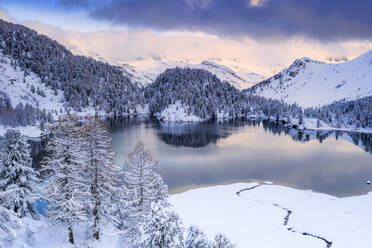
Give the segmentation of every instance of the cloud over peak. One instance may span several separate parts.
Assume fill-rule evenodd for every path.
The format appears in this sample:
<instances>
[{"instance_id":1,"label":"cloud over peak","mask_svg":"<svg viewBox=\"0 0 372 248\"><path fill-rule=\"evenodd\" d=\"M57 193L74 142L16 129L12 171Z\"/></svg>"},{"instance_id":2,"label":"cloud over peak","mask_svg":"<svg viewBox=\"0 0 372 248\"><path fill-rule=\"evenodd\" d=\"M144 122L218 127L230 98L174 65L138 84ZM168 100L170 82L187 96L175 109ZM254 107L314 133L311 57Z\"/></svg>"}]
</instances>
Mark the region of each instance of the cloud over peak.
<instances>
[{"instance_id":1,"label":"cloud over peak","mask_svg":"<svg viewBox=\"0 0 372 248\"><path fill-rule=\"evenodd\" d=\"M224 36L237 37L248 36L258 39L286 38L296 36L303 36L321 40L346 40L359 39L372 40L372 1L366 0L353 1L347 0L238 0L231 1L221 0L123 0L82 1L61 0L62 6L76 7L84 9L95 19L109 21L113 23L135 28L141 27L164 31L197 31Z\"/></svg>"}]
</instances>

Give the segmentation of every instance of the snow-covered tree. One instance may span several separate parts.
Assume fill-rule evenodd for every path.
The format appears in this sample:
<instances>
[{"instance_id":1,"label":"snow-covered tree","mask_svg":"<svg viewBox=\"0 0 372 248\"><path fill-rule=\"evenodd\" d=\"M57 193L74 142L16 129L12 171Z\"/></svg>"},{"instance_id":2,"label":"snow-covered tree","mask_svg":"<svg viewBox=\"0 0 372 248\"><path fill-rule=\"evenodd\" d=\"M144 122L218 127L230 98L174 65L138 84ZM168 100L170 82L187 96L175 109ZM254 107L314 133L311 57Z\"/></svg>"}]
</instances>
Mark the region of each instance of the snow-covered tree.
<instances>
[{"instance_id":1,"label":"snow-covered tree","mask_svg":"<svg viewBox=\"0 0 372 248\"><path fill-rule=\"evenodd\" d=\"M19 227L21 223L18 217L16 217L14 212L1 206L0 207L0 247L9 247L11 241L15 238L17 233L16 232L15 228Z\"/></svg>"},{"instance_id":2,"label":"snow-covered tree","mask_svg":"<svg viewBox=\"0 0 372 248\"><path fill-rule=\"evenodd\" d=\"M86 177L89 178L90 190L91 195L90 198L92 209L89 209L89 214L93 220L93 235L95 239L99 239L100 230L102 225L108 220L111 220L113 211L113 195L118 193L119 178L118 175L121 174L120 170L121 169L114 164L114 155L111 150L111 137L103 123L96 117L92 118L89 118L83 128L83 134L86 145L85 144L86 154L86 163L88 166L86 170Z\"/></svg>"},{"instance_id":3,"label":"snow-covered tree","mask_svg":"<svg viewBox=\"0 0 372 248\"><path fill-rule=\"evenodd\" d=\"M8 130L5 135L5 139L1 149L0 158L0 205L15 212L21 217L27 216L28 215L37 218L38 214L35 208L35 193L38 187L39 180L37 172L32 167L32 160L30 156L30 147L25 138L21 135L19 131L12 130Z\"/></svg>"},{"instance_id":4,"label":"snow-covered tree","mask_svg":"<svg viewBox=\"0 0 372 248\"><path fill-rule=\"evenodd\" d=\"M184 229L179 217L174 211L172 207L164 202L153 202L151 205L151 210L150 214L146 220L144 226L143 231L143 235L140 247L147 248L184 248L184 242L183 235Z\"/></svg>"},{"instance_id":5,"label":"snow-covered tree","mask_svg":"<svg viewBox=\"0 0 372 248\"><path fill-rule=\"evenodd\" d=\"M139 142L128 155L128 165L124 174L125 183L122 194L122 202L118 212L119 217L117 217L123 221L120 221L118 226L123 229L125 229L126 234L125 236L130 238L131 242L134 244L140 240L140 230L145 220L151 209L151 203L156 201L160 202L165 201L168 196L168 190L159 174L156 173L155 169L156 163L153 159L150 152L145 147L143 143Z\"/></svg>"},{"instance_id":6,"label":"snow-covered tree","mask_svg":"<svg viewBox=\"0 0 372 248\"><path fill-rule=\"evenodd\" d=\"M185 243L185 247L188 248L212 248L212 243L210 242L205 234L199 227L195 226L190 226L187 232L187 235Z\"/></svg>"},{"instance_id":7,"label":"snow-covered tree","mask_svg":"<svg viewBox=\"0 0 372 248\"><path fill-rule=\"evenodd\" d=\"M127 188L127 198L132 208L132 213L140 222L150 209L151 202L163 200L168 197L167 188L160 176L156 173L155 169L156 163L153 159L150 151L146 149L143 143L139 142L128 155L128 167L125 173L125 180Z\"/></svg>"},{"instance_id":8,"label":"snow-covered tree","mask_svg":"<svg viewBox=\"0 0 372 248\"><path fill-rule=\"evenodd\" d=\"M224 234L217 234L215 237L213 245L213 248L234 248L237 246L231 242Z\"/></svg>"},{"instance_id":9,"label":"snow-covered tree","mask_svg":"<svg viewBox=\"0 0 372 248\"><path fill-rule=\"evenodd\" d=\"M82 148L84 143L81 127L77 127L77 118L71 115L69 115L60 119L55 125L50 128L50 136L46 148L46 155L42 163L44 175L46 180L45 186L43 190L44 198L48 201L47 216L51 219L53 223L61 223L67 225L69 234L69 242L74 243L73 225L80 222L88 220L88 209L91 209L91 200L90 202L91 190L90 186L91 179L86 176L86 156L85 152Z\"/></svg>"}]
</instances>

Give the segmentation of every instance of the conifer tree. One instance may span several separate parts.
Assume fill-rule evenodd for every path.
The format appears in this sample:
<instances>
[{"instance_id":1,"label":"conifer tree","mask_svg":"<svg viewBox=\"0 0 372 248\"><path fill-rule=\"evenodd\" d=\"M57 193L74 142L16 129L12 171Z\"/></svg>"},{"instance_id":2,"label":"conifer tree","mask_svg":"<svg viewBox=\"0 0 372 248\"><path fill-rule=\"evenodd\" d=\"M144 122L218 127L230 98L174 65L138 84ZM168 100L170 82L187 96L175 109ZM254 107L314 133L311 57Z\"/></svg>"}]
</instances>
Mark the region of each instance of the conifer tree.
<instances>
[{"instance_id":1,"label":"conifer tree","mask_svg":"<svg viewBox=\"0 0 372 248\"><path fill-rule=\"evenodd\" d=\"M89 214L93 219L93 237L98 240L99 238L101 226L108 220L112 220L113 208L112 200L114 196L118 191L120 168L114 164L114 155L111 150L111 137L103 123L96 117L92 118L89 118L83 129L83 134L86 145L86 165L87 163L86 177L89 178L90 190L91 197L90 198L92 209L89 209Z\"/></svg>"},{"instance_id":2,"label":"conifer tree","mask_svg":"<svg viewBox=\"0 0 372 248\"><path fill-rule=\"evenodd\" d=\"M214 241L213 248L235 248L236 246L235 244L231 243L231 241L223 234L217 234L215 237Z\"/></svg>"},{"instance_id":3,"label":"conifer tree","mask_svg":"<svg viewBox=\"0 0 372 248\"><path fill-rule=\"evenodd\" d=\"M166 200L168 196L168 190L159 174L156 173L155 169L156 163L153 159L150 152L145 147L143 143L139 142L128 155L128 165L124 174L125 186L123 190L122 201L121 207L119 211L119 219L124 220L121 221L119 226L126 229L126 236L130 238L132 244L138 243L141 238L141 229L151 209L151 203L157 201L161 202Z\"/></svg>"},{"instance_id":4,"label":"conifer tree","mask_svg":"<svg viewBox=\"0 0 372 248\"><path fill-rule=\"evenodd\" d=\"M69 240L73 245L74 241L73 225L82 221L86 221L91 202L89 201L90 193L90 180L85 174L87 168L84 151L82 148L84 143L82 137L81 128L77 126L77 118L71 115L67 115L59 120L57 124L51 127L49 140L46 147L46 155L42 163L46 181L45 186L43 191L45 199L49 202L47 212L48 217L55 223L61 223L68 226Z\"/></svg>"},{"instance_id":5,"label":"conifer tree","mask_svg":"<svg viewBox=\"0 0 372 248\"><path fill-rule=\"evenodd\" d=\"M209 241L204 233L201 229L196 226L190 226L187 232L187 235L185 243L185 248L212 248L212 245L210 241Z\"/></svg>"},{"instance_id":6,"label":"conifer tree","mask_svg":"<svg viewBox=\"0 0 372 248\"><path fill-rule=\"evenodd\" d=\"M171 206L165 202L158 202L160 201L151 203L151 211L149 216L146 220L143 231L143 238L140 247L153 248L185 248L184 244L183 235L184 230L180 219Z\"/></svg>"},{"instance_id":7,"label":"conifer tree","mask_svg":"<svg viewBox=\"0 0 372 248\"><path fill-rule=\"evenodd\" d=\"M39 183L38 173L32 168L32 160L30 156L30 147L25 138L21 135L19 131L13 130L8 130L5 135L5 139L1 149L0 158L0 205L17 213L20 217L31 216L34 218L38 218L38 213L35 207L35 193Z\"/></svg>"},{"instance_id":8,"label":"conifer tree","mask_svg":"<svg viewBox=\"0 0 372 248\"><path fill-rule=\"evenodd\" d=\"M1 206L0 207L0 247L9 247L9 243L15 238L17 234L15 228L20 226L20 219L15 216L14 212Z\"/></svg>"}]
</instances>

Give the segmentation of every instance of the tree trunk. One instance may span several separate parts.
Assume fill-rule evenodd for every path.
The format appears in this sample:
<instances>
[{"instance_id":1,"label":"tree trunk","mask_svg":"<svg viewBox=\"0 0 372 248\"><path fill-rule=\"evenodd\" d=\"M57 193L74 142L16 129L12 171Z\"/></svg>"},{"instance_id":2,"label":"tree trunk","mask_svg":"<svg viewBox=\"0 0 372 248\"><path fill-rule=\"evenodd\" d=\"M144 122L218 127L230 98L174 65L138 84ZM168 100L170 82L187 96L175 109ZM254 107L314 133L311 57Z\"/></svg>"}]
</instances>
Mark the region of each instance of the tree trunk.
<instances>
[{"instance_id":1,"label":"tree trunk","mask_svg":"<svg viewBox=\"0 0 372 248\"><path fill-rule=\"evenodd\" d=\"M68 227L69 233L69 242L72 244L74 244L74 237L73 233L72 226L70 226Z\"/></svg>"},{"instance_id":2,"label":"tree trunk","mask_svg":"<svg viewBox=\"0 0 372 248\"><path fill-rule=\"evenodd\" d=\"M98 210L97 208L93 211L94 217L94 230L93 237L97 240L99 240L99 230L98 223L99 225L98 221L99 222Z\"/></svg>"}]
</instances>

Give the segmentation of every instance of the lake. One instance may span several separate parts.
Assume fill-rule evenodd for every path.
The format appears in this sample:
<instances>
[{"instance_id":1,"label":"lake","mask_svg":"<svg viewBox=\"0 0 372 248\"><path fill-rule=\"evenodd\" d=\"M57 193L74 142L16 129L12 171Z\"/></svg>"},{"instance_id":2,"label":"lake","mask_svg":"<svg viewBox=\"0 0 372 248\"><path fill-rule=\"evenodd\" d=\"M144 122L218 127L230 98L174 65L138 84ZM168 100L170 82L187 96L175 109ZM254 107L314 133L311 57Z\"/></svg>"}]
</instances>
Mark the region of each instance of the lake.
<instances>
[{"instance_id":1,"label":"lake","mask_svg":"<svg viewBox=\"0 0 372 248\"><path fill-rule=\"evenodd\" d=\"M125 168L128 153L137 142L142 140L150 150L158 164L157 169L168 185L171 192L177 192L190 188L204 185L217 184L255 180L262 180L339 196L345 196L362 194L372 190L372 185L366 185L366 180L372 180L372 135L348 132L330 132L300 131L282 126L274 122L260 121L239 120L220 123L213 122L197 123L165 123L145 118L128 118L120 120L107 120L107 125L111 130L113 141L113 149L116 154L117 163Z\"/></svg>"}]
</instances>

